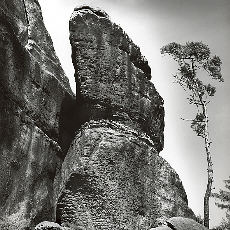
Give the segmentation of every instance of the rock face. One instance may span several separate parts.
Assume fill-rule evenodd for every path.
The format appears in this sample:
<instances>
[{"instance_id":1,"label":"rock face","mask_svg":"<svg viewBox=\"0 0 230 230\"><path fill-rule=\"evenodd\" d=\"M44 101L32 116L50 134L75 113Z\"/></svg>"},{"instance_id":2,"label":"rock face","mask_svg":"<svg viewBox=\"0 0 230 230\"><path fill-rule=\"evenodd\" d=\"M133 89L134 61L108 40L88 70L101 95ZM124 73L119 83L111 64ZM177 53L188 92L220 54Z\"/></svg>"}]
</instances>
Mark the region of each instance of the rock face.
<instances>
[{"instance_id":1,"label":"rock face","mask_svg":"<svg viewBox=\"0 0 230 230\"><path fill-rule=\"evenodd\" d=\"M60 174L56 177L57 191L57 222L62 223L72 223L83 229L147 229L165 221L168 217L177 216L193 216L192 212L187 205L187 198L181 182L178 176L168 163L161 158L158 153L163 147L164 112L162 99L149 79L151 78L150 69L146 60L141 54L139 49L119 27L111 22L108 17L103 11L84 6L75 9L70 20L70 40L72 47L72 55L77 86L77 105L79 109L79 122L83 124L75 137L64 160Z\"/></svg>"},{"instance_id":2,"label":"rock face","mask_svg":"<svg viewBox=\"0 0 230 230\"><path fill-rule=\"evenodd\" d=\"M183 189L181 182L173 169L159 156L153 145L145 134L137 132L119 122L103 120L92 121L84 125L75 138L62 165L61 192L57 207L57 221L60 223L70 222L85 229L144 229L165 221L168 217L175 216L192 216L192 212L187 207L186 195Z\"/></svg>"},{"instance_id":3,"label":"rock face","mask_svg":"<svg viewBox=\"0 0 230 230\"><path fill-rule=\"evenodd\" d=\"M85 6L76 8L70 20L70 39L77 86L76 98L72 93L67 79L53 48L52 41L44 25L38 0L1 0L0 5L0 152L0 229L15 230L33 229L37 225L36 229L52 228L67 229L75 228L82 229L148 229L174 216L194 217L192 211L188 208L186 195L179 177L166 161L158 155L163 146L164 112L162 99L150 81L151 71L146 60L141 54L139 49L123 31L120 27L112 23L105 12Z\"/></svg>"},{"instance_id":4,"label":"rock face","mask_svg":"<svg viewBox=\"0 0 230 230\"><path fill-rule=\"evenodd\" d=\"M0 229L25 229L30 227L45 219L54 220L55 218L53 195L54 194L53 183L56 171L56 167L61 163L62 148L64 144L65 129L63 123L64 111L74 99L68 83L68 80L55 54L50 37L47 32L43 24L40 6L37 1L24 0L2 0L0 4L0 109L0 203L0 216L5 220L0 223Z\"/></svg>"},{"instance_id":5,"label":"rock face","mask_svg":"<svg viewBox=\"0 0 230 230\"><path fill-rule=\"evenodd\" d=\"M70 19L70 40L72 47L72 53L73 63L76 71L77 93L77 98L78 102L88 106L88 108L91 112L89 119L96 119L103 118L115 120L120 120L135 129L143 131L151 138L155 145L155 147L159 152L163 147L163 132L164 124L163 120L164 114L163 101L153 85L149 80L151 71L145 58L141 55L140 50L129 38L120 27L110 21L106 13L84 7L76 8Z\"/></svg>"}]
</instances>

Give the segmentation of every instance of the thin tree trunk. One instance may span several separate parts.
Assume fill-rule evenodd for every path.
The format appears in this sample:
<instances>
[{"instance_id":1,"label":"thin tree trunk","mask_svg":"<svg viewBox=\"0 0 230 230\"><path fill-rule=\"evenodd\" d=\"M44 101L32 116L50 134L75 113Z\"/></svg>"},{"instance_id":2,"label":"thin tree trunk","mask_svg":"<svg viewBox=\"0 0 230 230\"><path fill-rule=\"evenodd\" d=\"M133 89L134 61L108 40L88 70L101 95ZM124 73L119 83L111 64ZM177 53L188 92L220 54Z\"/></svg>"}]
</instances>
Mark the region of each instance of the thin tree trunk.
<instances>
[{"instance_id":1,"label":"thin tree trunk","mask_svg":"<svg viewBox=\"0 0 230 230\"><path fill-rule=\"evenodd\" d=\"M209 228L209 200L211 195L213 180L213 174L212 161L210 149L210 144L208 128L208 117L206 105L204 101L202 101L202 105L203 113L205 117L205 131L204 135L206 153L207 161L207 169L208 177L207 186L204 198L204 226L207 228Z\"/></svg>"}]
</instances>

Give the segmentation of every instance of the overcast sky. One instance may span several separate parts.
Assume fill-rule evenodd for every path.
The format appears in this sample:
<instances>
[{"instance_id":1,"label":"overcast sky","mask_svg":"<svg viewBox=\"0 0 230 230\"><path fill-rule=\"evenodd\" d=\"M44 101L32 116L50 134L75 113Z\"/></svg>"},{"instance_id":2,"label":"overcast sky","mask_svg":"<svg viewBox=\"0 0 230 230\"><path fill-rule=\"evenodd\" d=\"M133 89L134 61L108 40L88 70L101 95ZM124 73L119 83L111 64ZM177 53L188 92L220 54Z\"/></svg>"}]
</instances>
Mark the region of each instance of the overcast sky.
<instances>
[{"instance_id":1,"label":"overcast sky","mask_svg":"<svg viewBox=\"0 0 230 230\"><path fill-rule=\"evenodd\" d=\"M165 102L165 147L161 154L172 166L177 172L182 180L189 199L189 205L195 213L203 215L203 198L206 187L207 176L206 173L206 158L202 139L198 138L191 129L189 124L179 118L193 118L195 110L186 102L186 96L181 88L173 83L172 75L176 72L177 68L176 64L167 57L162 57L159 50L162 46L174 41L180 43L184 43L187 41L202 41L210 47L212 53L220 56L223 62L223 75L226 81L221 84L217 84L217 93L209 105L210 135L213 143L212 148L214 167L214 185L217 191L224 186L223 181L230 176L230 156L229 152L230 132L230 75L230 0L47 0L39 0L42 8L45 24L52 37L57 54L68 77L73 90L75 93L74 71L71 59L71 48L69 42L68 22L71 14L75 6L86 4L94 5L103 9L110 15L112 21L120 25L137 45L140 46L143 55L148 59L152 72L152 81L163 98ZM212 202L210 215L211 219L211 226L219 223L224 215Z\"/></svg>"}]
</instances>

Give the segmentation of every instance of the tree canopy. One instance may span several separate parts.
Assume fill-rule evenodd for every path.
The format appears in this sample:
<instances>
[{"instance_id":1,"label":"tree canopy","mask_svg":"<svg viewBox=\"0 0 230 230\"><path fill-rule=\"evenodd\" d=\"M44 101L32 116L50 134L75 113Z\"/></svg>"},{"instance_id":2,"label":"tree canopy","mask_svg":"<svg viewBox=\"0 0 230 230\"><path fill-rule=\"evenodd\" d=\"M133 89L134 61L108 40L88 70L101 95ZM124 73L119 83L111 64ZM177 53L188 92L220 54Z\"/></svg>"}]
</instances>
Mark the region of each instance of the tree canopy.
<instances>
[{"instance_id":1,"label":"tree canopy","mask_svg":"<svg viewBox=\"0 0 230 230\"><path fill-rule=\"evenodd\" d=\"M180 84L185 90L190 90L191 94L189 98L189 102L194 104L199 103L199 97L205 97L205 99L210 96L214 96L216 91L215 87L209 83L205 84L200 77L201 75L197 72L204 70L211 79L216 80L223 82L224 80L221 73L221 63L222 65L221 59L217 56L211 56L209 47L201 42L188 42L184 45L173 42L161 48L161 53L170 55L179 65L179 74L174 75L176 82Z\"/></svg>"}]
</instances>

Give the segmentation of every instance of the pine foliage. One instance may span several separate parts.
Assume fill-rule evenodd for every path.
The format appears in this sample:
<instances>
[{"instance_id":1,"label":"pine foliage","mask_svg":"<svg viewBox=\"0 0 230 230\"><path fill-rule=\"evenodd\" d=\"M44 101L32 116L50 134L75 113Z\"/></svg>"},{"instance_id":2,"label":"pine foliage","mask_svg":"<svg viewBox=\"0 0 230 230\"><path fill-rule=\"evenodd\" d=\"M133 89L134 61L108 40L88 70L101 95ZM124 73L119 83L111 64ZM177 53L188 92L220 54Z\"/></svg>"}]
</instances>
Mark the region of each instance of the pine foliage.
<instances>
[{"instance_id":1,"label":"pine foliage","mask_svg":"<svg viewBox=\"0 0 230 230\"><path fill-rule=\"evenodd\" d=\"M226 218L223 222L219 228L220 230L222 226L222 229L230 229L230 177L226 180L224 180L226 190L220 189L219 193L214 193L211 195L219 201L215 203L218 207L225 210L226 212ZM223 228L224 227L226 228Z\"/></svg>"}]
</instances>

